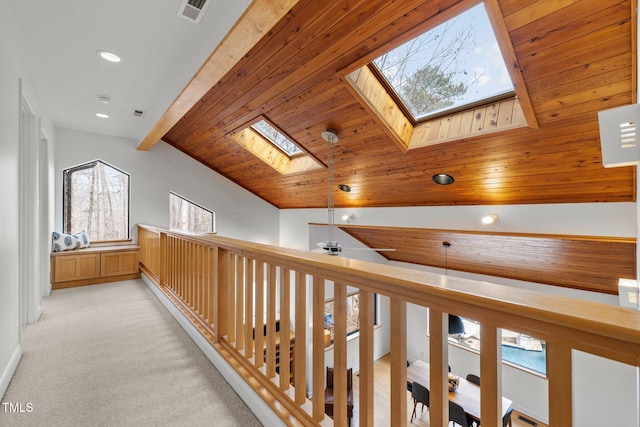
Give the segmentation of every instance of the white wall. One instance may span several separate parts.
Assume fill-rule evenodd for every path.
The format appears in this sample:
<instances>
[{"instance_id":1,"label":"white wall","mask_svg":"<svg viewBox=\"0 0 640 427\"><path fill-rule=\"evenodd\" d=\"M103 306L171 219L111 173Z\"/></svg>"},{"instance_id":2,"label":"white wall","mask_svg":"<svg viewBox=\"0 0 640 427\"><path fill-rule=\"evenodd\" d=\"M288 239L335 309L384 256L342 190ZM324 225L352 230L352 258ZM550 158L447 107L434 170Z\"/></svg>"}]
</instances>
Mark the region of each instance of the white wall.
<instances>
[{"instance_id":1,"label":"white wall","mask_svg":"<svg viewBox=\"0 0 640 427\"><path fill-rule=\"evenodd\" d=\"M56 132L55 197L55 216L54 229L62 230L62 171L67 168L98 159L110 164L130 174L131 196L130 216L131 236L135 239L135 227L140 223L169 228L169 192L172 191L215 212L218 235L274 245L278 243L279 213L274 206L257 197L162 141L158 143L149 151L136 150L137 140L58 128Z\"/></svg>"},{"instance_id":2,"label":"white wall","mask_svg":"<svg viewBox=\"0 0 640 427\"><path fill-rule=\"evenodd\" d=\"M20 199L19 186L20 90L20 82L30 101L36 117L42 119L42 125L47 133L52 134L52 126L39 94L35 78L30 71L29 61L24 54L25 50L14 22L12 10L7 0L0 0L0 175L2 204L0 202L0 231L3 243L0 248L0 396L4 395L21 355L20 342L21 323L20 318L19 253L19 228L21 221L19 214Z\"/></svg>"},{"instance_id":3,"label":"white wall","mask_svg":"<svg viewBox=\"0 0 640 427\"><path fill-rule=\"evenodd\" d=\"M559 234L629 237L636 237L636 203L624 203L557 204L553 205L506 205L484 206L407 207L385 208L336 208L335 214L336 224L343 224L342 215L350 213L355 213L354 225L375 225L464 230L488 230L480 221L481 217L492 212L499 216L498 222L490 228L491 231L506 232ZM282 246L300 249L307 249L309 231L308 223L327 223L327 209L289 209L280 211L280 242Z\"/></svg>"},{"instance_id":4,"label":"white wall","mask_svg":"<svg viewBox=\"0 0 640 427\"><path fill-rule=\"evenodd\" d=\"M342 214L355 213L354 224L468 230L488 230L479 222L482 216L489 213L499 214L499 222L490 228L490 231L628 237L637 237L637 215L635 203L603 203L596 204L480 206L336 209L336 223L341 224ZM574 351L574 425L593 427L610 424L603 417L614 415L617 420L610 425L638 426L638 369ZM509 366L503 366L503 393L513 400L516 407L542 421L548 421L547 380ZM304 250L318 239L317 230L324 227L309 226L308 223L327 223L327 211L323 209L282 210L280 218L280 245ZM506 285L615 305L619 302L615 296L487 276L451 271L448 274ZM409 360L428 359L427 312L423 307L409 305L407 309L407 322L410 326L407 339ZM479 373L479 358L477 354L450 345L449 360L453 370L460 373ZM600 377L606 378L602 385L615 384L615 388L598 393L582 384L592 384ZM440 273L444 273L441 269L392 262L388 264ZM338 231L337 240L344 245L353 245L347 235ZM354 254L342 253L350 258ZM348 360L356 356L350 354Z\"/></svg>"}]
</instances>

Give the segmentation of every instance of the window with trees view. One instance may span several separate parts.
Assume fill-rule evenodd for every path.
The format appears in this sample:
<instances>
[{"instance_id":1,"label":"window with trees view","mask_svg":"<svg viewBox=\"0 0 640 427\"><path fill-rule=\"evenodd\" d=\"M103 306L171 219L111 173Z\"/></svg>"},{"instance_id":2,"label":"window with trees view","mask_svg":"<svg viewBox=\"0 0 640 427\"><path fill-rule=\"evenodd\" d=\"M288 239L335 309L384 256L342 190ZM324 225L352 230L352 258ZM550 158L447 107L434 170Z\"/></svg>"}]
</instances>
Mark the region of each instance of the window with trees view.
<instances>
[{"instance_id":1,"label":"window with trees view","mask_svg":"<svg viewBox=\"0 0 640 427\"><path fill-rule=\"evenodd\" d=\"M170 229L173 230L194 233L202 233L215 231L215 226L214 224L215 216L213 212L172 192L170 194Z\"/></svg>"},{"instance_id":2,"label":"window with trees view","mask_svg":"<svg viewBox=\"0 0 640 427\"><path fill-rule=\"evenodd\" d=\"M447 21L381 56L373 61L374 69L378 71L381 80L397 97L416 122L443 112L455 110L491 100L513 95L514 89L484 6L480 3L454 18Z\"/></svg>"},{"instance_id":3,"label":"window with trees view","mask_svg":"<svg viewBox=\"0 0 640 427\"><path fill-rule=\"evenodd\" d=\"M356 292L347 296L346 307L347 305L347 334L348 336L359 332L360 326L359 297L359 292ZM333 299L325 301L324 320L324 325L325 329L330 331L331 340L333 343L334 335L334 300ZM377 296L374 296L374 319L377 319Z\"/></svg>"},{"instance_id":4,"label":"window with trees view","mask_svg":"<svg viewBox=\"0 0 640 427\"><path fill-rule=\"evenodd\" d=\"M69 234L84 230L91 241L108 241L129 239L129 210L130 178L128 174L99 160L97 160L63 170L63 231Z\"/></svg>"}]
</instances>

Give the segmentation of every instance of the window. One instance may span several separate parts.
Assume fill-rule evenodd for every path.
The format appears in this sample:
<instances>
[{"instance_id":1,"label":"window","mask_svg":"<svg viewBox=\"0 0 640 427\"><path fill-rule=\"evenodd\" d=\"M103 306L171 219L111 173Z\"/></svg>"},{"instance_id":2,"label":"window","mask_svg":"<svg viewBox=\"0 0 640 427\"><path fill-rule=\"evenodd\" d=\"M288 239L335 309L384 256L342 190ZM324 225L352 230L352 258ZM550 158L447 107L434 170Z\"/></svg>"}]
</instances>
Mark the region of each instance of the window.
<instances>
[{"instance_id":1,"label":"window","mask_svg":"<svg viewBox=\"0 0 640 427\"><path fill-rule=\"evenodd\" d=\"M302 150L292 141L281 132L267 122L266 120L262 119L251 126L255 130L267 140L281 149L290 157L300 154L302 154Z\"/></svg>"},{"instance_id":2,"label":"window","mask_svg":"<svg viewBox=\"0 0 640 427\"><path fill-rule=\"evenodd\" d=\"M170 229L173 230L194 233L203 233L215 231L214 224L215 214L211 211L172 192L170 194Z\"/></svg>"},{"instance_id":3,"label":"window","mask_svg":"<svg viewBox=\"0 0 640 427\"><path fill-rule=\"evenodd\" d=\"M453 111L513 95L514 87L510 78L484 6L480 3L454 18L430 30L381 56L373 61L374 68L384 84L396 95L404 109L413 119L414 123L440 113Z\"/></svg>"},{"instance_id":4,"label":"window","mask_svg":"<svg viewBox=\"0 0 640 427\"><path fill-rule=\"evenodd\" d=\"M90 241L108 241L129 239L129 209L130 179L128 174L99 160L97 160L63 170L63 232L71 234L85 229Z\"/></svg>"},{"instance_id":5,"label":"window","mask_svg":"<svg viewBox=\"0 0 640 427\"><path fill-rule=\"evenodd\" d=\"M347 296L347 336L352 335L358 332L360 328L359 297L359 292L355 292ZM334 333L334 299L325 302L324 323L325 329L330 331L331 340L333 343ZM374 295L374 319L377 319L377 295Z\"/></svg>"},{"instance_id":6,"label":"window","mask_svg":"<svg viewBox=\"0 0 640 427\"><path fill-rule=\"evenodd\" d=\"M279 129L263 116L258 116L250 122L231 132L227 136L277 171L281 174L286 175L301 173L322 169L324 167L322 163L310 154L303 151L294 140Z\"/></svg>"},{"instance_id":7,"label":"window","mask_svg":"<svg viewBox=\"0 0 640 427\"><path fill-rule=\"evenodd\" d=\"M523 334L502 328L502 358L504 362L524 368L542 375L546 375L546 345L545 341ZM455 338L450 337L449 340L458 344L476 351L480 351L480 325L475 321L462 318L465 331L462 335Z\"/></svg>"}]
</instances>

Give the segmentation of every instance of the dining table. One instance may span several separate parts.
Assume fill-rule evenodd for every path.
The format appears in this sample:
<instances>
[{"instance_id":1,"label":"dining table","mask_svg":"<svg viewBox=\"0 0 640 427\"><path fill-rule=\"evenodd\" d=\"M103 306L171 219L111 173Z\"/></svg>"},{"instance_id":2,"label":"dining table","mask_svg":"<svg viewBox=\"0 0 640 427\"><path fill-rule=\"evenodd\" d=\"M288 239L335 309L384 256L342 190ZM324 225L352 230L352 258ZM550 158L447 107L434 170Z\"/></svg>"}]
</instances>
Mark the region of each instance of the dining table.
<instances>
[{"instance_id":1,"label":"dining table","mask_svg":"<svg viewBox=\"0 0 640 427\"><path fill-rule=\"evenodd\" d=\"M459 379L459 385L455 390L448 393L449 400L461 406L469 416L480 423L480 386L461 377ZM407 367L406 373L408 387L415 381L429 389L430 387L429 374L429 363L422 360L416 360ZM503 396L502 399L502 417L506 414L513 402L509 399Z\"/></svg>"}]
</instances>

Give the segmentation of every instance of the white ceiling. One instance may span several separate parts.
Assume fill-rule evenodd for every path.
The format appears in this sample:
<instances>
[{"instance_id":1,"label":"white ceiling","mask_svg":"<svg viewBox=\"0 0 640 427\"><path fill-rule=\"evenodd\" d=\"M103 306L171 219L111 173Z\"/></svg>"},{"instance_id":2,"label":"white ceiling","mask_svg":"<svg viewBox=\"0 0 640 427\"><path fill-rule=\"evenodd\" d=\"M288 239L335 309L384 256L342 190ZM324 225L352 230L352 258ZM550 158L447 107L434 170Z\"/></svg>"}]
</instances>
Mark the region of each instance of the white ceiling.
<instances>
[{"instance_id":1,"label":"white ceiling","mask_svg":"<svg viewBox=\"0 0 640 427\"><path fill-rule=\"evenodd\" d=\"M35 75L38 90L55 125L59 127L133 138L140 140L146 135L233 25L251 0L213 0L198 25L177 15L182 0L9 0L18 26L21 30L25 51ZM97 55L97 50L109 50L121 55L122 61L117 64L106 62ZM98 95L108 96L112 101L106 105L97 100ZM94 115L98 112L109 113L110 119L100 119ZM145 111L143 118L132 115L136 109Z\"/></svg>"}]
</instances>

